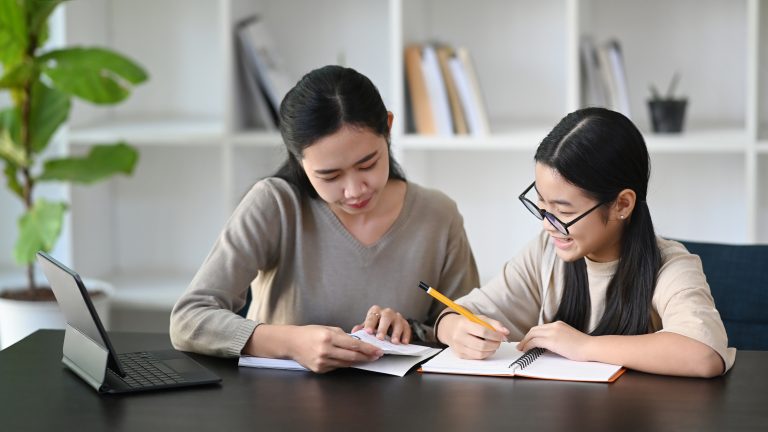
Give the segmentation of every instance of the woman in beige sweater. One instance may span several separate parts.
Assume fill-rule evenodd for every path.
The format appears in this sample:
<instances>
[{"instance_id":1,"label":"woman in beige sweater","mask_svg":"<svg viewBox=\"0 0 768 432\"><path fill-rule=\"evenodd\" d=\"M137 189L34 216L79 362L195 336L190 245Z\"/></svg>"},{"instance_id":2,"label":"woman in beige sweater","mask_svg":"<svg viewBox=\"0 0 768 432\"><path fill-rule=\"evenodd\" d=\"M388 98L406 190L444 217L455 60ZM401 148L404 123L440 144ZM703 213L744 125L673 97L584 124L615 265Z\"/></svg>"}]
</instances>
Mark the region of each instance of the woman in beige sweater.
<instances>
[{"instance_id":1,"label":"woman in beige sweater","mask_svg":"<svg viewBox=\"0 0 768 432\"><path fill-rule=\"evenodd\" d=\"M520 341L516 348L523 350L541 347L575 360L611 363L646 372L673 375L712 377L727 371L734 362L736 350L727 348L727 337L697 256L689 254L681 244L656 237L646 199L650 170L648 153L642 136L630 120L618 113L599 108L586 108L567 115L541 143L535 155L535 181L519 196L525 208L542 221L542 231L519 256L508 262L500 275L489 283L456 301L474 312L485 316L498 331L492 331L446 310L438 319L435 336L463 357L481 359L492 355L503 340Z\"/></svg>"}]
</instances>

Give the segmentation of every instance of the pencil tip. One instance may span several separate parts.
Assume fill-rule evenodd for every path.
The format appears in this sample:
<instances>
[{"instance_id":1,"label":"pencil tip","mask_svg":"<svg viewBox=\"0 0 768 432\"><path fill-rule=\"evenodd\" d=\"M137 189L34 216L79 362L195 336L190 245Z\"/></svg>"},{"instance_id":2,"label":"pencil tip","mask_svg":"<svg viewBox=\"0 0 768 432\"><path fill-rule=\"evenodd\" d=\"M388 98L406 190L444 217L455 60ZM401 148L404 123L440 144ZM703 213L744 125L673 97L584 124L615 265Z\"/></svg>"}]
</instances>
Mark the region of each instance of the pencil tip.
<instances>
[{"instance_id":1,"label":"pencil tip","mask_svg":"<svg viewBox=\"0 0 768 432\"><path fill-rule=\"evenodd\" d=\"M421 281L419 283L419 288L420 288L426 291L430 288L429 287L425 282Z\"/></svg>"}]
</instances>

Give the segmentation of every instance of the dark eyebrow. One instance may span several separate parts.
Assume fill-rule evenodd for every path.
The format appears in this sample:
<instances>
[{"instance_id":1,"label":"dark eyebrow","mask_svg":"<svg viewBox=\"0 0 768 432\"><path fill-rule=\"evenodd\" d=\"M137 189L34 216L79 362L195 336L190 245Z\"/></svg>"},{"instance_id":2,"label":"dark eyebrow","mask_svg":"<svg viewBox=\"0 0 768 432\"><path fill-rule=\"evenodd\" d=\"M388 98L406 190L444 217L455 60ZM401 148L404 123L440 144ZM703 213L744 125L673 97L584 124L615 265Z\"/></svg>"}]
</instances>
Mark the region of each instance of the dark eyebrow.
<instances>
[{"instance_id":1,"label":"dark eyebrow","mask_svg":"<svg viewBox=\"0 0 768 432\"><path fill-rule=\"evenodd\" d=\"M555 204L564 206L573 207L572 203L566 200L552 200L550 201L546 201L547 202L551 204ZM538 191L538 190L534 185L534 191L535 189L539 199L543 201L545 201L541 195Z\"/></svg>"},{"instance_id":2,"label":"dark eyebrow","mask_svg":"<svg viewBox=\"0 0 768 432\"><path fill-rule=\"evenodd\" d=\"M553 200L548 202L550 203L564 206L571 207L572 207L572 205L569 201L563 200Z\"/></svg>"},{"instance_id":3,"label":"dark eyebrow","mask_svg":"<svg viewBox=\"0 0 768 432\"><path fill-rule=\"evenodd\" d=\"M378 154L378 149L360 159L353 164L358 165L366 162L372 159ZM314 170L315 174L325 175L334 173L341 170L338 168L333 168L329 169L324 169Z\"/></svg>"}]
</instances>

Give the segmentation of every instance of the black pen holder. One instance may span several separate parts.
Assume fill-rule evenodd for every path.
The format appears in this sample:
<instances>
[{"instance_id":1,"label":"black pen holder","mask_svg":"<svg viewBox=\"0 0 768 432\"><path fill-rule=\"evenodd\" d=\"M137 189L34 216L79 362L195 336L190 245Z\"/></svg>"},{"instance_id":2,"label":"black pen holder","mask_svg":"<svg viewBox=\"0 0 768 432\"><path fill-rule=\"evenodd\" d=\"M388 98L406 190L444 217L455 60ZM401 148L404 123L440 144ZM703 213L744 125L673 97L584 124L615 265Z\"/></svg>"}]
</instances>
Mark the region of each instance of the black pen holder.
<instances>
[{"instance_id":1,"label":"black pen holder","mask_svg":"<svg viewBox=\"0 0 768 432\"><path fill-rule=\"evenodd\" d=\"M648 103L653 132L660 133L680 133L683 129L684 120L687 103L687 99L657 99L653 100L649 100Z\"/></svg>"}]
</instances>

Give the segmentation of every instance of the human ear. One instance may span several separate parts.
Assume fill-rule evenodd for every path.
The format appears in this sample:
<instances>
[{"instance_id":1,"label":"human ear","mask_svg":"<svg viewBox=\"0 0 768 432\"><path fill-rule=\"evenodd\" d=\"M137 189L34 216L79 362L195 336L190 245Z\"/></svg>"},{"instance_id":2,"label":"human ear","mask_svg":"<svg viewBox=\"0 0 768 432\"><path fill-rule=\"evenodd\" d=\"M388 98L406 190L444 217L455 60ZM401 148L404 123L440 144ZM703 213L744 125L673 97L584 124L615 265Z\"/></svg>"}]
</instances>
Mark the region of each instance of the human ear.
<instances>
[{"instance_id":1,"label":"human ear","mask_svg":"<svg viewBox=\"0 0 768 432\"><path fill-rule=\"evenodd\" d=\"M612 219L621 219L619 220L629 219L635 206L637 197L635 192L630 189L624 189L618 194L612 209Z\"/></svg>"},{"instance_id":2,"label":"human ear","mask_svg":"<svg viewBox=\"0 0 768 432\"><path fill-rule=\"evenodd\" d=\"M388 111L387 114L387 120L388 130L391 134L392 123L393 125L394 114L390 111Z\"/></svg>"}]
</instances>

